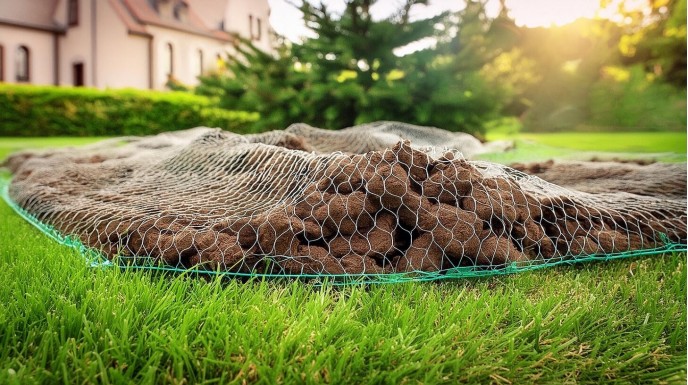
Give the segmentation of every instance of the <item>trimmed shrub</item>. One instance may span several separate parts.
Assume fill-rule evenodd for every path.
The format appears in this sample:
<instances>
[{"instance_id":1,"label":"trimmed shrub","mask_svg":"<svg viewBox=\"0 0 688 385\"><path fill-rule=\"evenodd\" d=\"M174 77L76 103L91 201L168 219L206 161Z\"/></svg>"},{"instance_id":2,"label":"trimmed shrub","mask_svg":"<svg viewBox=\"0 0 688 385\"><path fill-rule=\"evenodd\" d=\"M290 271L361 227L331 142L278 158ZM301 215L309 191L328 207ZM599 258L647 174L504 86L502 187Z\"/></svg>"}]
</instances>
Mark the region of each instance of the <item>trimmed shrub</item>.
<instances>
[{"instance_id":1,"label":"trimmed shrub","mask_svg":"<svg viewBox=\"0 0 688 385\"><path fill-rule=\"evenodd\" d=\"M92 136L147 135L199 126L217 127L239 133L249 133L254 131L254 123L260 118L257 113L225 110L215 107L208 98L181 92L159 92L129 89L117 90L101 90L86 88L0 84L0 136Z\"/></svg>"}]
</instances>

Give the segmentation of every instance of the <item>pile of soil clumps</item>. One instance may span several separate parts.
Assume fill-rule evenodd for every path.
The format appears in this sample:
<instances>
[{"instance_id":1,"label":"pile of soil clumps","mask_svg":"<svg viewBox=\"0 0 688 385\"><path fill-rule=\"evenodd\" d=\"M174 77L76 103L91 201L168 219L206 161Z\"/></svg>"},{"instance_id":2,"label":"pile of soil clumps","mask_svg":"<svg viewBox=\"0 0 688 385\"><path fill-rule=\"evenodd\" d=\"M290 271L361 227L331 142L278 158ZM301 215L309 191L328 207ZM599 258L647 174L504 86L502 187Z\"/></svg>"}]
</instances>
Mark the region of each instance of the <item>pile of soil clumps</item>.
<instances>
[{"instance_id":1,"label":"pile of soil clumps","mask_svg":"<svg viewBox=\"0 0 688 385\"><path fill-rule=\"evenodd\" d=\"M686 163L661 163L638 161L577 161L555 162L550 160L545 162L521 163L516 163L509 165L513 168L533 176L537 176L549 182L572 189L592 193L602 193L625 192L647 196L662 197L685 198L687 186L686 181Z\"/></svg>"},{"instance_id":2,"label":"pile of soil clumps","mask_svg":"<svg viewBox=\"0 0 688 385\"><path fill-rule=\"evenodd\" d=\"M502 151L511 147L513 143L509 141L498 141L483 143L475 137L466 133L449 131L433 127L419 126L399 122L387 121L380 121L341 129L336 131L318 128L302 123L295 123L285 129L250 135L245 136L251 142L270 144L300 150L325 154L336 152L359 154L391 148L400 141L408 140L413 148L434 151L439 149L438 156L449 150L460 154L465 158L471 158L478 154L489 152Z\"/></svg>"},{"instance_id":3,"label":"pile of soil clumps","mask_svg":"<svg viewBox=\"0 0 688 385\"><path fill-rule=\"evenodd\" d=\"M421 271L442 271L463 265L494 270L513 263L526 264L655 248L686 241L686 200L624 193L586 193L565 189L513 169L490 163L468 161L450 152L438 157L402 141L390 148L359 153L309 153L309 141L293 133L274 135L261 144L256 136L248 137L205 128L133 140L113 146L111 142L81 149L17 154L7 161L14 176L9 191L11 198L35 217L65 234L75 234L85 245L99 249L109 258L136 256L182 268L199 267L204 269L248 273L287 274L374 274Z\"/></svg>"}]
</instances>

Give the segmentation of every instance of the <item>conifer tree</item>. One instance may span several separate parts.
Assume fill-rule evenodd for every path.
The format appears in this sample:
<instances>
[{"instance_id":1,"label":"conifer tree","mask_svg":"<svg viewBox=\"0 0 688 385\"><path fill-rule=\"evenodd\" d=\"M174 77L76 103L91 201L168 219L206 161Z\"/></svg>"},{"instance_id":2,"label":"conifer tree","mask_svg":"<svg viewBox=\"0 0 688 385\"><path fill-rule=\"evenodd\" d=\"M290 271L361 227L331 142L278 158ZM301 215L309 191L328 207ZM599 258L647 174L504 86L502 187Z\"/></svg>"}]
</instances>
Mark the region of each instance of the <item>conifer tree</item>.
<instances>
[{"instance_id":1,"label":"conifer tree","mask_svg":"<svg viewBox=\"0 0 688 385\"><path fill-rule=\"evenodd\" d=\"M294 54L299 62L307 64L310 73L304 96L310 108L306 120L325 127L338 128L377 119L390 119L397 113L398 119L413 120L403 111L408 111L412 103L404 89L404 58L395 55L395 50L435 34L435 25L446 15L420 20L410 20L411 8L427 4L425 0L408 0L393 14L381 20L374 20L369 10L375 5L376 0L347 0L342 14L334 14L324 4L314 5L304 1L299 8L302 12L307 26L315 33L316 37L294 47Z\"/></svg>"},{"instance_id":2,"label":"conifer tree","mask_svg":"<svg viewBox=\"0 0 688 385\"><path fill-rule=\"evenodd\" d=\"M426 0L407 0L392 14L380 19L374 18L370 12L377 0L346 0L344 10L336 14L323 3L315 4L305 1L298 5L307 27L316 35L299 43L282 43L275 56L262 52L246 41L228 58L227 73L204 77L197 92L221 97L224 107L261 112L260 129L279 129L296 122L305 122L315 126L334 129L377 120L395 120L473 133L481 131L484 122L494 117L500 110L509 91L497 85L503 80L485 75L482 71L492 61L510 47L502 26L505 16L490 21L485 14L484 1L469 0L465 9L456 14L443 13L427 19L414 20L411 16L412 9L426 5ZM418 42L424 39L436 39L437 47L428 47L404 56L396 55L398 49Z\"/></svg>"}]
</instances>

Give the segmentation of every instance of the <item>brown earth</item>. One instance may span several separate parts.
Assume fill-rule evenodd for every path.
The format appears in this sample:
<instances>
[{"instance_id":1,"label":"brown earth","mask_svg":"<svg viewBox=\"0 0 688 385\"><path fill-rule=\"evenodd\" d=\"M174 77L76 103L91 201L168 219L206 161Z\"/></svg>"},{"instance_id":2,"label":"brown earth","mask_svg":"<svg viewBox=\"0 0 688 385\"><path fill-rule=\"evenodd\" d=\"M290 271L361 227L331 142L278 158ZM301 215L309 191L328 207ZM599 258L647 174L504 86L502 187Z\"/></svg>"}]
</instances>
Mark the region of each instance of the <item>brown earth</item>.
<instances>
[{"instance_id":1,"label":"brown earth","mask_svg":"<svg viewBox=\"0 0 688 385\"><path fill-rule=\"evenodd\" d=\"M102 250L110 259L120 255L146 256L169 265L253 273L308 274L346 274L437 271L460 266L499 268L513 262L544 261L594 254L605 254L660 247L669 242L686 243L685 170L680 167L663 170L673 176L629 188L629 181L657 173L657 166L626 164L610 168L546 163L513 166L518 170L594 194L564 189L505 167L456 159L451 153L436 159L402 141L390 149L359 154L314 155L304 152L306 147L295 137L288 137L282 147L243 142L228 134L214 134L142 159L137 154L97 150L98 154L60 153L35 156L26 153L10 158L8 163L15 176L10 189L12 198L29 212L64 233L76 234L85 244ZM634 194L614 193L616 189Z\"/></svg>"},{"instance_id":2,"label":"brown earth","mask_svg":"<svg viewBox=\"0 0 688 385\"><path fill-rule=\"evenodd\" d=\"M594 160L590 162L578 161L556 162L551 160L546 162L516 163L509 166L530 175L537 176L551 183L580 191L593 193L624 192L647 196L686 197L686 163L663 163L637 160L631 161L606 161Z\"/></svg>"}]
</instances>

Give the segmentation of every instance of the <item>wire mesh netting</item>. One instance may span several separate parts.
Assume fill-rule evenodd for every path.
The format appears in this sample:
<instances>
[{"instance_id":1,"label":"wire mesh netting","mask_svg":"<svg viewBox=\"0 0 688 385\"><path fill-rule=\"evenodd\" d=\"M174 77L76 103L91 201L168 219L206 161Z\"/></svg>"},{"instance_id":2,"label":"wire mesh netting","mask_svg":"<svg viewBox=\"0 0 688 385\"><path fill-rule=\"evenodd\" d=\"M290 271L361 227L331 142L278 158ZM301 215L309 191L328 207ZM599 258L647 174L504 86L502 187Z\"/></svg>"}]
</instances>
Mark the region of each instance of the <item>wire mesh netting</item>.
<instances>
[{"instance_id":1,"label":"wire mesh netting","mask_svg":"<svg viewBox=\"0 0 688 385\"><path fill-rule=\"evenodd\" d=\"M253 276L366 277L376 280L433 279L505 273L591 259L605 259L686 249L685 165L660 166L652 173L655 183L638 177L643 167L627 165L626 182L605 188L599 181L586 191L564 188L507 166L464 159L460 147L465 144L477 153L481 146L469 140L450 142L454 149L417 146L399 138L418 137L423 146L431 143L436 133L414 126L381 124L334 132L298 125L284 131L244 136L206 127L142 138L119 138L78 149L17 153L7 160L13 176L6 195L25 217L61 240L108 261L141 267ZM669 180L680 180L664 190L655 187ZM464 137L438 137L441 144ZM580 166L576 170L590 172L592 168Z\"/></svg>"}]
</instances>

